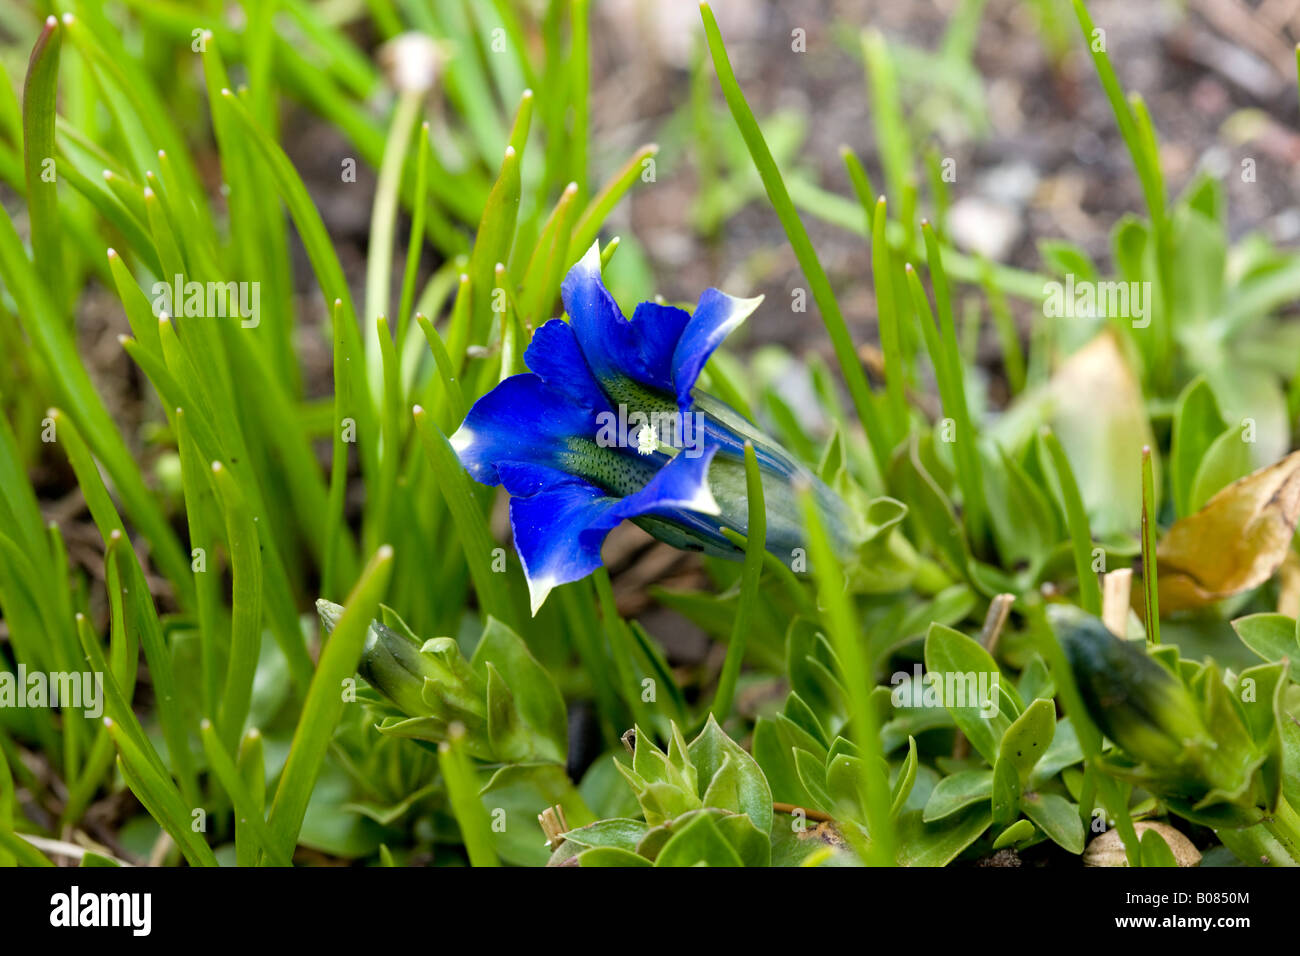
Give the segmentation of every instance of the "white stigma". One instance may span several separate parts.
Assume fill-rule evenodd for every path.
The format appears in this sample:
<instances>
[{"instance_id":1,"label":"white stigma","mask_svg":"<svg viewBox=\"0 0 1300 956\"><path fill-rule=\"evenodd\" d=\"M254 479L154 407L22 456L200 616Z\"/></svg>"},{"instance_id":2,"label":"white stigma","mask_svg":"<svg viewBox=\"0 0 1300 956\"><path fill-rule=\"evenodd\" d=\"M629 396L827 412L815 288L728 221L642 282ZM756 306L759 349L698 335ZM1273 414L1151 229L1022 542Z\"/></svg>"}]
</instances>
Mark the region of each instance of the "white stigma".
<instances>
[{"instance_id":1,"label":"white stigma","mask_svg":"<svg viewBox=\"0 0 1300 956\"><path fill-rule=\"evenodd\" d=\"M648 455L655 451L658 445L658 436L657 429L652 425L648 424L644 424L639 429L636 436L636 446L637 452L641 455Z\"/></svg>"}]
</instances>

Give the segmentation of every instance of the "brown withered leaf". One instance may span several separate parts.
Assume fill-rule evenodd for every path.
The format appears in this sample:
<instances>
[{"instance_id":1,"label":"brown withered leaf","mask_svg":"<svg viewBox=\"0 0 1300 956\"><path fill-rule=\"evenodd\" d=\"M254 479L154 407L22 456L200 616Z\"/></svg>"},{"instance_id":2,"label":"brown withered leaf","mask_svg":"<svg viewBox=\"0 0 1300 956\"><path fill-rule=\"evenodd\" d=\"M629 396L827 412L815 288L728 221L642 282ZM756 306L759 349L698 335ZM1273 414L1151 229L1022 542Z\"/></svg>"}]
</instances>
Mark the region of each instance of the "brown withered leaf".
<instances>
[{"instance_id":1,"label":"brown withered leaf","mask_svg":"<svg viewBox=\"0 0 1300 956\"><path fill-rule=\"evenodd\" d=\"M1300 452L1295 452L1280 461L1241 478L1219 491L1197 512L1175 522L1157 547L1160 612L1165 613L1199 607L1262 584L1276 572L1287 555L1300 515Z\"/></svg>"}]
</instances>

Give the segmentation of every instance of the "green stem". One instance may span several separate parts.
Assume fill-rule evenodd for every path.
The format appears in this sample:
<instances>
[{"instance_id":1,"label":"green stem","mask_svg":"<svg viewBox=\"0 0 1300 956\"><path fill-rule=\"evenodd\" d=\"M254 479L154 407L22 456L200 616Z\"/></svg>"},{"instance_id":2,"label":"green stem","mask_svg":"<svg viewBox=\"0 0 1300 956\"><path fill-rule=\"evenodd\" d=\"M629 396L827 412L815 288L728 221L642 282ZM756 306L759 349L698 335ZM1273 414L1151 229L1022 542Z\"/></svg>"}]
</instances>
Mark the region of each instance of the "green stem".
<instances>
[{"instance_id":1,"label":"green stem","mask_svg":"<svg viewBox=\"0 0 1300 956\"><path fill-rule=\"evenodd\" d=\"M1264 821L1264 825L1268 832L1278 840L1296 862L1300 864L1300 815L1290 805L1283 796L1279 795L1277 805L1271 817Z\"/></svg>"},{"instance_id":2,"label":"green stem","mask_svg":"<svg viewBox=\"0 0 1300 956\"><path fill-rule=\"evenodd\" d=\"M1157 582L1156 520L1154 498L1153 464L1150 447L1144 446L1142 453L1142 515L1141 522L1142 538L1141 542L1142 554L1146 620L1145 624L1149 643L1160 645L1158 589Z\"/></svg>"},{"instance_id":3,"label":"green stem","mask_svg":"<svg viewBox=\"0 0 1300 956\"><path fill-rule=\"evenodd\" d=\"M603 566L592 575L619 682L625 702L633 714L634 721L648 733L654 730L653 715L642 699L634 659L631 648L632 640L625 623L618 613L608 572Z\"/></svg>"},{"instance_id":4,"label":"green stem","mask_svg":"<svg viewBox=\"0 0 1300 956\"><path fill-rule=\"evenodd\" d=\"M747 535L740 596L729 642L714 701L710 709L717 720L722 723L729 716L750 630L758 600L758 589L764 562L766 535L766 520L763 490L757 460L752 443L746 442L744 447L748 512Z\"/></svg>"},{"instance_id":5,"label":"green stem","mask_svg":"<svg viewBox=\"0 0 1300 956\"><path fill-rule=\"evenodd\" d=\"M374 325L375 319L380 315L389 313L388 294L391 278L397 212L404 164L423 102L423 94L407 92L400 96L394 113L380 169L371 221L370 240L365 287L364 316L366 371L372 394L381 396L383 388L383 363L378 333Z\"/></svg>"}]
</instances>

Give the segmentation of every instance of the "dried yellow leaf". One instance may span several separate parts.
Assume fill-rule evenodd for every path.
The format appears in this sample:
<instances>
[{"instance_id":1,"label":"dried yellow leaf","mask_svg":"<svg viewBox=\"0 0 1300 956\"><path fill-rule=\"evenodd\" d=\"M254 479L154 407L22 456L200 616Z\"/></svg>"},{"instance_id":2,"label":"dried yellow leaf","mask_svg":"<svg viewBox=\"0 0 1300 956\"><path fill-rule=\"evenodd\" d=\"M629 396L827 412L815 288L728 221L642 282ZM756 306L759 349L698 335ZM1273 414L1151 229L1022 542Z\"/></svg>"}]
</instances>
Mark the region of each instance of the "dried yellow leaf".
<instances>
[{"instance_id":1,"label":"dried yellow leaf","mask_svg":"<svg viewBox=\"0 0 1300 956\"><path fill-rule=\"evenodd\" d=\"M1223 488L1195 513L1175 522L1157 547L1159 606L1162 613L1200 607L1256 586L1268 580L1281 565L1286 556L1300 516L1300 452L1295 452L1278 462L1250 474Z\"/></svg>"}]
</instances>

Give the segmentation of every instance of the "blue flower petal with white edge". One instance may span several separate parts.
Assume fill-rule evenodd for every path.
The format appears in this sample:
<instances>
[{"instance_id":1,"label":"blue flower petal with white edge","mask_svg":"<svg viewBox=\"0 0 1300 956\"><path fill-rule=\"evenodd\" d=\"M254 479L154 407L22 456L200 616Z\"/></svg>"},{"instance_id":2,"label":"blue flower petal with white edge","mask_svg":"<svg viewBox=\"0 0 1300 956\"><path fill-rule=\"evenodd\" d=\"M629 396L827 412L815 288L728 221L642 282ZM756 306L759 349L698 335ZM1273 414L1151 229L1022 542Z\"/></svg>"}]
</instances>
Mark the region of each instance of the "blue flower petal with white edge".
<instances>
[{"instance_id":1,"label":"blue flower petal with white edge","mask_svg":"<svg viewBox=\"0 0 1300 956\"><path fill-rule=\"evenodd\" d=\"M583 578L601 565L600 548L606 535L622 520L611 515L611 505L618 500L607 496L598 488L580 479L570 478L532 497L512 497L510 501L510 520L516 548L520 556L529 590L531 611L535 615L552 589L558 585Z\"/></svg>"},{"instance_id":2,"label":"blue flower petal with white edge","mask_svg":"<svg viewBox=\"0 0 1300 956\"><path fill-rule=\"evenodd\" d=\"M571 268L562 283L561 294L565 309L587 363L597 380L603 383L619 377L630 377L638 381L645 381L651 376L642 354L636 328L628 321L602 282L600 254L597 242L593 244L581 260Z\"/></svg>"},{"instance_id":3,"label":"blue flower petal with white edge","mask_svg":"<svg viewBox=\"0 0 1300 956\"><path fill-rule=\"evenodd\" d=\"M763 300L762 296L746 299L731 296L714 289L708 289L701 295L698 305L676 343L672 358L672 382L679 408L686 409L691 403L691 393L702 370L710 357L728 335L750 315Z\"/></svg>"},{"instance_id":4,"label":"blue flower petal with white edge","mask_svg":"<svg viewBox=\"0 0 1300 956\"><path fill-rule=\"evenodd\" d=\"M667 462L641 490L622 498L612 496L584 479L557 473L552 481L540 473L541 466L502 461L499 468L506 486L547 486L532 496L516 495L510 502L511 527L529 588L531 609L534 615L554 587L584 578L601 565L600 549L607 534L624 519L647 515L672 516L682 510L716 515L719 510L707 483L708 469L713 455L712 450L694 459L679 455Z\"/></svg>"},{"instance_id":5,"label":"blue flower petal with white edge","mask_svg":"<svg viewBox=\"0 0 1300 956\"><path fill-rule=\"evenodd\" d=\"M539 327L524 354L530 373L509 377L475 403L450 441L473 478L486 484L503 484L509 493L512 530L524 567L534 614L554 586L583 578L600 565L600 548L608 532L626 518L674 546L732 558L743 553L723 532L745 532L748 517L743 452L746 441L755 447L767 505L767 547L780 555L802 545L804 524L792 492L795 479L811 483L836 537L847 536L852 520L837 496L775 442L728 405L694 387L717 346L756 308L761 299L737 299L710 288L702 295L694 313L656 303L641 303L629 321L602 283L598 245L593 245L565 278L561 292L569 320L555 319Z\"/></svg>"},{"instance_id":6,"label":"blue flower petal with white edge","mask_svg":"<svg viewBox=\"0 0 1300 956\"><path fill-rule=\"evenodd\" d=\"M460 428L451 436L450 441L462 464L475 480L488 485L499 485L498 463L514 460L546 462L555 460L565 447L565 442L575 435L594 435L596 427L592 410L568 399L563 393L547 384L536 374L524 373L508 377L474 404Z\"/></svg>"}]
</instances>

